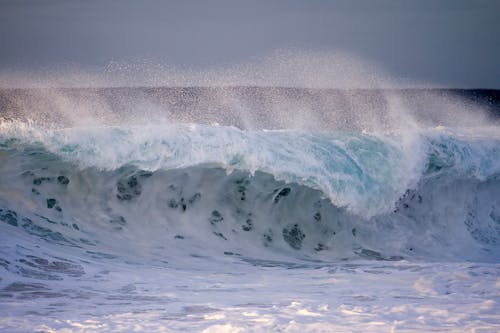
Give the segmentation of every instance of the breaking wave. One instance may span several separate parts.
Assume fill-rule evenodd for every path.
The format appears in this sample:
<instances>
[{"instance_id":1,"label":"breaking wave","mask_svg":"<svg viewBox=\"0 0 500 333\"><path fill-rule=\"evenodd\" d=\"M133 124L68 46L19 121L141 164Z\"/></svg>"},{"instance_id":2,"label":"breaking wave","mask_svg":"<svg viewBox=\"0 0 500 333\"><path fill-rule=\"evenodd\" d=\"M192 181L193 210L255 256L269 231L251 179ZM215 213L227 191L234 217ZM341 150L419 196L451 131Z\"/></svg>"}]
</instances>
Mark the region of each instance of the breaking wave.
<instances>
[{"instance_id":1,"label":"breaking wave","mask_svg":"<svg viewBox=\"0 0 500 333\"><path fill-rule=\"evenodd\" d=\"M469 135L443 127L402 133L378 134L356 131L244 130L229 126L180 123L173 124L102 126L52 128L27 121L5 120L0 125L0 216L2 233L20 232L32 242L62 246L70 251L83 251L89 257L156 263L170 262L180 256L236 256L244 260L300 259L323 262L346 259L409 260L470 260L499 262L500 243L500 139L491 133Z\"/></svg>"}]
</instances>

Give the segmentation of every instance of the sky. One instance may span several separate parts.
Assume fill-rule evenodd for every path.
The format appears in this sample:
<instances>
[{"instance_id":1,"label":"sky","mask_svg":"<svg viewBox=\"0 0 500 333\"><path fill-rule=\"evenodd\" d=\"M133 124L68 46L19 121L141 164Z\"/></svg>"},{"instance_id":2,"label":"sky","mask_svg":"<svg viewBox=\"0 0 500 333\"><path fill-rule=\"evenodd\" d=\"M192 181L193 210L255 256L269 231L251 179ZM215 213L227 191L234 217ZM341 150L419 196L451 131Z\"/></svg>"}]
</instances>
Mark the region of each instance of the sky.
<instances>
[{"instance_id":1,"label":"sky","mask_svg":"<svg viewBox=\"0 0 500 333\"><path fill-rule=\"evenodd\" d=\"M97 1L45 0L0 0L0 71L54 68L68 64L88 68L101 68L111 61L157 61L181 68L197 70L241 64L271 54L277 50L309 50L325 52L347 52L375 64L395 77L453 88L500 88L500 1L490 0L467 1L453 0L365 0L302 0L255 0L251 1L233 0L134 1L128 0Z\"/></svg>"}]
</instances>

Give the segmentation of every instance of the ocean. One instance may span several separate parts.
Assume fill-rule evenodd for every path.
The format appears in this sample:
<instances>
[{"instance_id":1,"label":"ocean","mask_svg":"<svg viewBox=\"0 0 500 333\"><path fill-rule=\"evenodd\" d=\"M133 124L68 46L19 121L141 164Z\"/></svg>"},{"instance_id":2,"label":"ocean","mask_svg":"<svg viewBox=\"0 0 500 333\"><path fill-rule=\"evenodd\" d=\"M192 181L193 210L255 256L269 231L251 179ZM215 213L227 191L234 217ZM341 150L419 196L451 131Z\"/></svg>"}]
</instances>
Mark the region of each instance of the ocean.
<instances>
[{"instance_id":1,"label":"ocean","mask_svg":"<svg viewBox=\"0 0 500 333\"><path fill-rule=\"evenodd\" d=\"M182 332L500 332L500 93L490 90L409 89L405 90L357 90L248 87L110 88L57 88L3 89L0 93L0 332Z\"/></svg>"}]
</instances>

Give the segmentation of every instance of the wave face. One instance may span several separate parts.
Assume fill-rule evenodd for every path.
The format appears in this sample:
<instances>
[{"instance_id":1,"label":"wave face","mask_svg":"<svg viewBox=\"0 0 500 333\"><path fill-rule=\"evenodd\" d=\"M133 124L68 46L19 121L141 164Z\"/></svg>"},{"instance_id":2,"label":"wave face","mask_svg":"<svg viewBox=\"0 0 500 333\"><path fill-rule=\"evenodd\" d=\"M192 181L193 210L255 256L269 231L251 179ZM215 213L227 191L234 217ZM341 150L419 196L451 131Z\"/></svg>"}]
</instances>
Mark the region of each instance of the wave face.
<instances>
[{"instance_id":1,"label":"wave face","mask_svg":"<svg viewBox=\"0 0 500 333\"><path fill-rule=\"evenodd\" d=\"M142 126L89 127L53 129L21 121L4 121L1 125L0 150L1 168L0 217L3 233L23 232L33 241L71 248L88 256L161 263L202 252L215 257L221 254L238 256L245 260L309 260L329 262L348 259L455 261L467 260L497 262L500 258L500 139L492 135L464 135L441 129L415 131L410 135L379 135L348 131L313 132L291 131L247 131L227 126L184 124L162 124Z\"/></svg>"}]
</instances>

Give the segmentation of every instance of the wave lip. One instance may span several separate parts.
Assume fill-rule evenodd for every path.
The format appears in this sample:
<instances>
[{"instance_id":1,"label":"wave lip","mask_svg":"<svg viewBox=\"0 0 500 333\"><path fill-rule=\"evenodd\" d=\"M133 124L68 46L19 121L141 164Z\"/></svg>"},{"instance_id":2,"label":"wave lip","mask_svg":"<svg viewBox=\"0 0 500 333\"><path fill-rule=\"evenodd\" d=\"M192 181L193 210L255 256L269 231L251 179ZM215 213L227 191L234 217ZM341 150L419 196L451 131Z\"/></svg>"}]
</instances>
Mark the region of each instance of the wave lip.
<instances>
[{"instance_id":1,"label":"wave lip","mask_svg":"<svg viewBox=\"0 0 500 333\"><path fill-rule=\"evenodd\" d=\"M291 131L244 131L233 127L186 124L145 126L57 129L48 129L16 123L3 123L3 145L14 139L52 153L82 169L89 168L111 171L127 166L150 171L175 169L201 165L222 167L227 170L244 170L253 173L259 171L272 174L276 179L304 185L319 190L335 204L340 207L346 207L355 213L369 217L388 209L404 190L409 187L416 176L409 177L405 169L416 162L400 157L406 155L393 139L352 132L341 131L326 133L314 133Z\"/></svg>"},{"instance_id":2,"label":"wave lip","mask_svg":"<svg viewBox=\"0 0 500 333\"><path fill-rule=\"evenodd\" d=\"M196 166L221 167L227 170L243 170L252 173L259 171L271 174L278 180L304 185L319 190L336 205L366 218L391 210L395 201L409 188L415 188L423 178L445 173L449 176L475 178L482 180L497 176L500 171L500 152L498 139L478 136L471 137L459 136L439 130L413 134L403 140L394 135L384 136L342 131L316 133L291 131L245 131L233 127L190 124L52 129L15 121L1 123L2 135L0 139L4 146L28 145L32 149L40 149L73 164L81 169L89 168L110 171L130 166L149 171L176 169Z\"/></svg>"}]
</instances>

